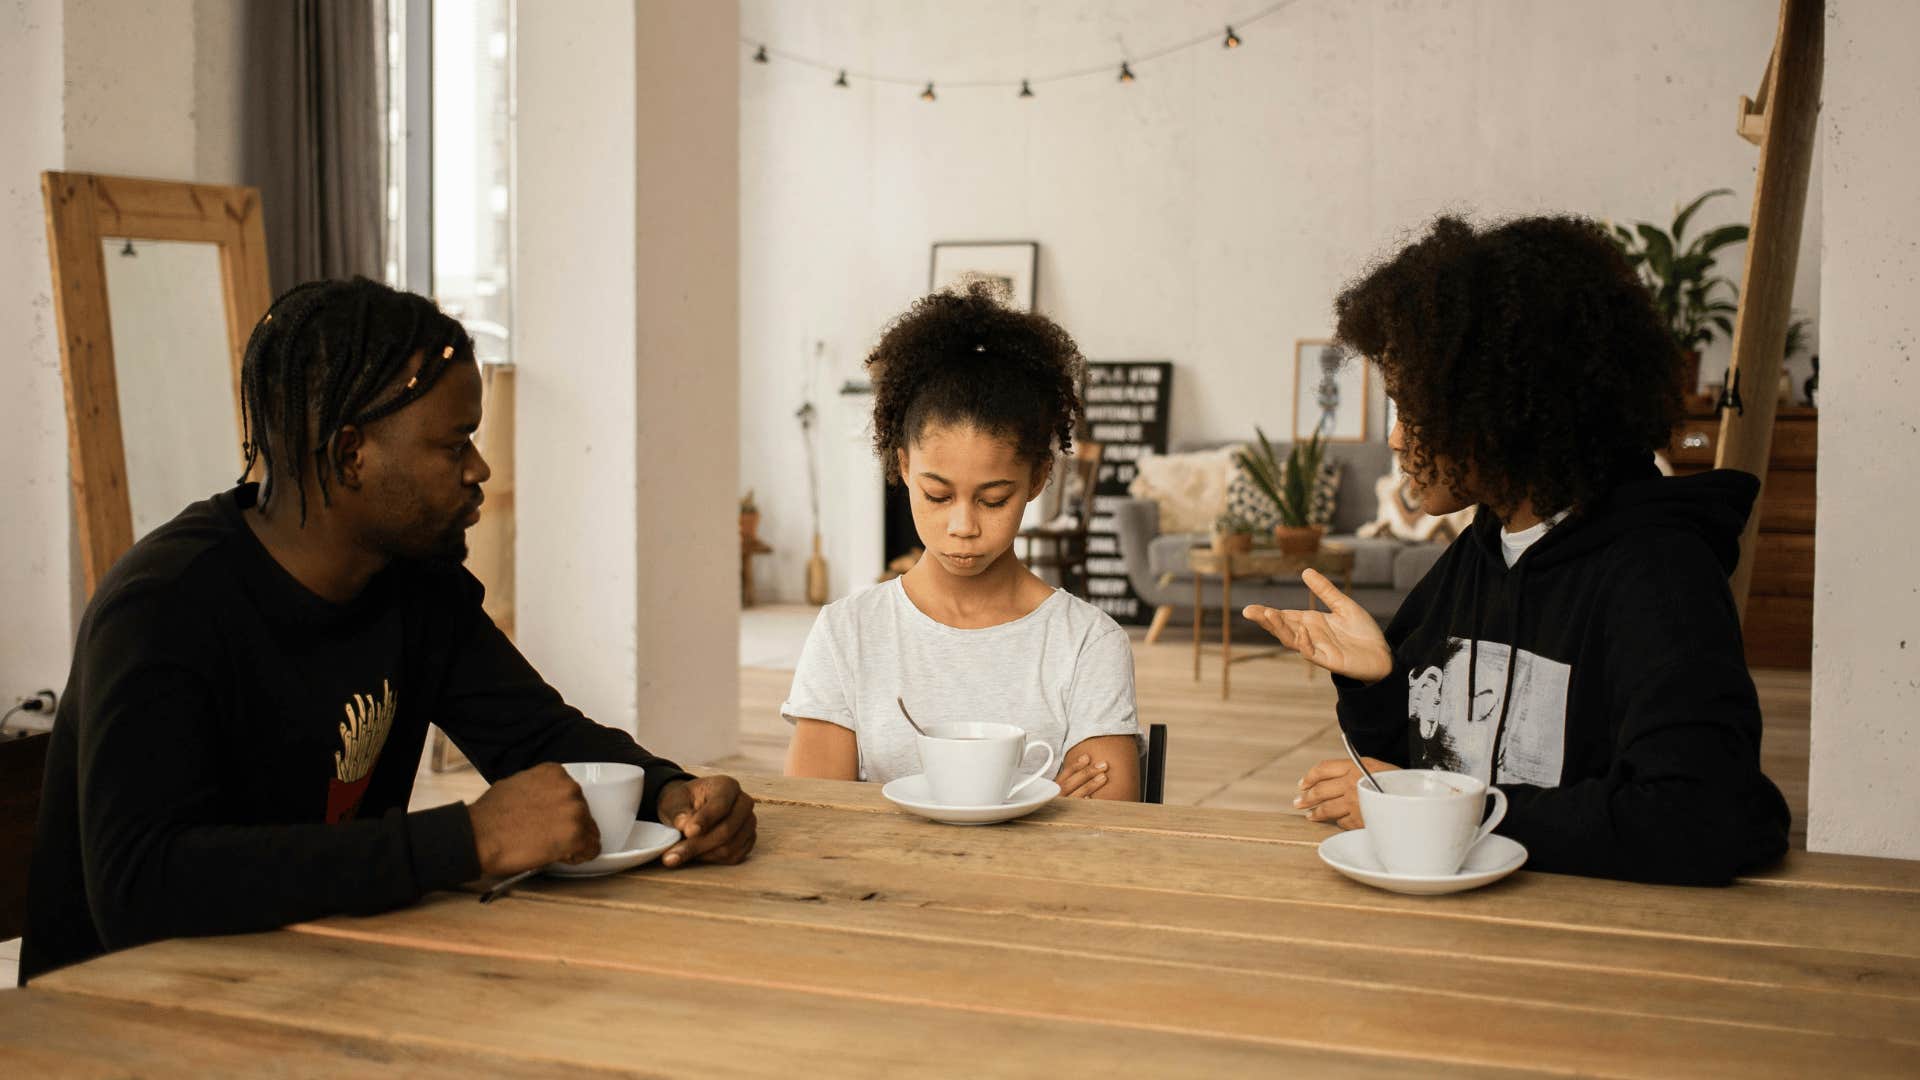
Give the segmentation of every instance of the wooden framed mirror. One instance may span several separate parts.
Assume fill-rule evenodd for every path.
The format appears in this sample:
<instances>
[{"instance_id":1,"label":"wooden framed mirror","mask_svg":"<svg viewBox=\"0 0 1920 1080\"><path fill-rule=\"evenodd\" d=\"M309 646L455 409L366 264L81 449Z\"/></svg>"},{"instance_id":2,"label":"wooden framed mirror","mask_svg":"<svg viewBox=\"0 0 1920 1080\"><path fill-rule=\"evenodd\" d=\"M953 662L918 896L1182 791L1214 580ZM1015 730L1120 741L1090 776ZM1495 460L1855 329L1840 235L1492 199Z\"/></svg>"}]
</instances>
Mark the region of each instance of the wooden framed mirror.
<instances>
[{"instance_id":1,"label":"wooden framed mirror","mask_svg":"<svg viewBox=\"0 0 1920 1080\"><path fill-rule=\"evenodd\" d=\"M70 470L87 595L138 537L238 476L241 466L239 376L247 339L272 302L260 202L257 189L49 171L41 174L69 430Z\"/></svg>"}]
</instances>

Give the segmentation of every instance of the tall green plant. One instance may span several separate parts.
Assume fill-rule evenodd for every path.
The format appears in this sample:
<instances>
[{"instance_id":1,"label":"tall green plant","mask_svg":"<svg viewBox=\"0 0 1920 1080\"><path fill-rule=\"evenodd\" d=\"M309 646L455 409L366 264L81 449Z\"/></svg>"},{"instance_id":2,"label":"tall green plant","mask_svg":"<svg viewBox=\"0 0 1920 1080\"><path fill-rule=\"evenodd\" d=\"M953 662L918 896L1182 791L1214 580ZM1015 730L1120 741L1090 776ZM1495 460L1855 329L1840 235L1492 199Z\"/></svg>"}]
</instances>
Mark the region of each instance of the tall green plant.
<instances>
[{"instance_id":1,"label":"tall green plant","mask_svg":"<svg viewBox=\"0 0 1920 1080\"><path fill-rule=\"evenodd\" d=\"M1256 486L1276 505L1283 524L1290 527L1305 527L1311 524L1315 481L1325 452L1325 439L1319 429L1303 442L1296 442L1283 461L1277 456L1263 431L1256 425L1258 445L1236 452L1236 459Z\"/></svg>"},{"instance_id":2,"label":"tall green plant","mask_svg":"<svg viewBox=\"0 0 1920 1080\"><path fill-rule=\"evenodd\" d=\"M1705 202L1717 196L1733 194L1730 189L1717 189L1704 193L1679 211L1667 231L1645 221L1629 227L1613 222L1613 238L1648 289L1677 346L1684 354L1701 351L1714 340L1717 332L1731 337L1738 291L1728 277L1714 273L1719 250L1748 239L1749 229L1745 224L1729 224L1705 232L1686 242L1686 225Z\"/></svg>"}]
</instances>

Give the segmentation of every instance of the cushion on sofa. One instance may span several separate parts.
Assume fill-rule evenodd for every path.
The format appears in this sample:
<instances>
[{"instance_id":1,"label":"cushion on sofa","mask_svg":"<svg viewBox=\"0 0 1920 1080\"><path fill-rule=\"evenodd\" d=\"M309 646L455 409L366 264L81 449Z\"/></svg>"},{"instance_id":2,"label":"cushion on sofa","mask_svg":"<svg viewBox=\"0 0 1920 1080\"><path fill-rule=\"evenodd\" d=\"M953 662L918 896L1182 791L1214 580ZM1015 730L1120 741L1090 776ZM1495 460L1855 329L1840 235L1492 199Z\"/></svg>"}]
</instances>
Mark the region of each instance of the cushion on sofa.
<instances>
[{"instance_id":1,"label":"cushion on sofa","mask_svg":"<svg viewBox=\"0 0 1920 1080\"><path fill-rule=\"evenodd\" d=\"M1129 487L1129 494L1136 498L1153 499L1160 507L1159 527L1163 533L1209 532L1226 507L1228 474L1234 447L1225 447L1211 450L1169 455L1149 454L1138 458L1136 475Z\"/></svg>"},{"instance_id":2,"label":"cushion on sofa","mask_svg":"<svg viewBox=\"0 0 1920 1080\"><path fill-rule=\"evenodd\" d=\"M1404 544L1393 560L1392 587L1401 592L1410 591L1431 569L1448 547L1444 542Z\"/></svg>"}]
</instances>

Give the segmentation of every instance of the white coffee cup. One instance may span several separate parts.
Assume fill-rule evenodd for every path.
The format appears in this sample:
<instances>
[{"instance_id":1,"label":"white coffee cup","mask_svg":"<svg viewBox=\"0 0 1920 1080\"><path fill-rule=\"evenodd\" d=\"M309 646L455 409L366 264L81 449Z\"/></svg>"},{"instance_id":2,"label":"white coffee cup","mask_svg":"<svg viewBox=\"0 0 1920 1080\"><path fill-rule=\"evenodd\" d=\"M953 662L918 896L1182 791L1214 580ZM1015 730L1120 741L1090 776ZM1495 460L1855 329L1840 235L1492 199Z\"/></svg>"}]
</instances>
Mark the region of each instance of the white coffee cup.
<instances>
[{"instance_id":1,"label":"white coffee cup","mask_svg":"<svg viewBox=\"0 0 1920 1080\"><path fill-rule=\"evenodd\" d=\"M1420 876L1449 876L1458 871L1472 847L1494 830L1507 812L1505 793L1472 776L1440 770L1419 769L1375 771L1372 775L1383 791L1363 777L1357 785L1364 828L1379 862L1389 873ZM1494 798L1494 810L1482 821L1488 796Z\"/></svg>"},{"instance_id":2,"label":"white coffee cup","mask_svg":"<svg viewBox=\"0 0 1920 1080\"><path fill-rule=\"evenodd\" d=\"M926 725L927 734L916 736L924 774L934 800L943 805L973 807L1002 805L1023 789L1042 777L1053 764L1054 750L1049 744L1030 738L1024 728L1009 723L969 722ZM1035 745L1045 750L1047 757L1039 769L1015 781L1015 773Z\"/></svg>"},{"instance_id":3,"label":"white coffee cup","mask_svg":"<svg viewBox=\"0 0 1920 1080\"><path fill-rule=\"evenodd\" d=\"M600 834L602 855L622 850L635 825L645 782L644 770L637 765L613 762L565 763L564 770L580 787Z\"/></svg>"}]
</instances>

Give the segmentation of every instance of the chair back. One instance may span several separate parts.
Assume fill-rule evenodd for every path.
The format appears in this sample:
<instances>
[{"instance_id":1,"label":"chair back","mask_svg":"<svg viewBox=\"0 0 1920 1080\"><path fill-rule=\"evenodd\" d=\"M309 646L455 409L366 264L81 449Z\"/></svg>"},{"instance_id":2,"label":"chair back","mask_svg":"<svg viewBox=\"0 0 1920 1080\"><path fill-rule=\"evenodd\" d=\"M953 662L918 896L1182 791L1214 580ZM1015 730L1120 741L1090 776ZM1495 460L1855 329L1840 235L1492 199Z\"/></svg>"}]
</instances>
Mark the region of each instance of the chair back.
<instances>
[{"instance_id":1,"label":"chair back","mask_svg":"<svg viewBox=\"0 0 1920 1080\"><path fill-rule=\"evenodd\" d=\"M0 736L0 941L21 937L25 930L28 896L27 883L51 735L43 732L17 737Z\"/></svg>"},{"instance_id":2,"label":"chair back","mask_svg":"<svg viewBox=\"0 0 1920 1080\"><path fill-rule=\"evenodd\" d=\"M1150 724L1148 731L1147 747L1143 753L1140 772L1141 780L1141 802L1152 804L1163 804L1167 731L1166 724Z\"/></svg>"},{"instance_id":3,"label":"chair back","mask_svg":"<svg viewBox=\"0 0 1920 1080\"><path fill-rule=\"evenodd\" d=\"M1075 529L1083 536L1089 532L1094 510L1094 493L1104 455L1104 444L1087 440L1081 440L1075 444L1071 466L1072 473L1077 480L1080 499L1075 511Z\"/></svg>"}]
</instances>

